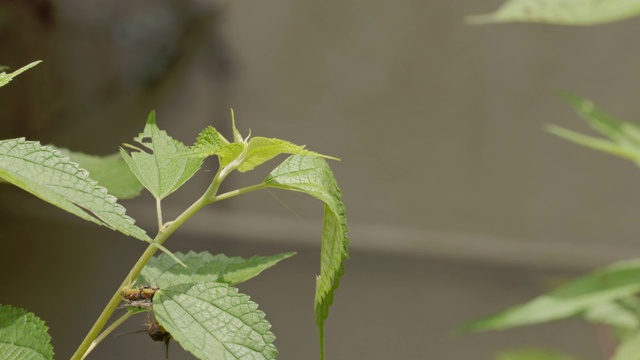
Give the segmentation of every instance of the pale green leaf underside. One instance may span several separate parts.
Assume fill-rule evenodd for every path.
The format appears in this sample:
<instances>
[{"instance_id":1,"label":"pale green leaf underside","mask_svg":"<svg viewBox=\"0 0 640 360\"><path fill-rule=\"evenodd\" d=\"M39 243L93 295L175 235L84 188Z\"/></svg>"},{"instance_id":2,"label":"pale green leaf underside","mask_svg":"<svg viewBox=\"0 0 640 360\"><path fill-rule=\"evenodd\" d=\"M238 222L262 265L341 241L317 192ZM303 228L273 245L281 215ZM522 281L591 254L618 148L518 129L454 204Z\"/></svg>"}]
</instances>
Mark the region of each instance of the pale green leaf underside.
<instances>
[{"instance_id":1,"label":"pale green leaf underside","mask_svg":"<svg viewBox=\"0 0 640 360\"><path fill-rule=\"evenodd\" d=\"M587 123L591 127L609 139L604 139L584 135L559 127L551 125L547 127L548 131L562 138L587 147L634 161L636 164L640 164L640 127L634 124L617 119L597 109L593 103L587 100L571 95L566 94L564 97L574 108Z\"/></svg>"},{"instance_id":2,"label":"pale green leaf underside","mask_svg":"<svg viewBox=\"0 0 640 360\"><path fill-rule=\"evenodd\" d=\"M84 219L119 231L127 235L146 241L151 241L144 230L134 225L134 221L125 214L125 208L118 204L115 197L108 194L106 189L98 185L96 181L92 180L87 172L58 151L46 146L20 138L0 141L0 177L44 200Z\"/></svg>"},{"instance_id":3,"label":"pale green leaf underside","mask_svg":"<svg viewBox=\"0 0 640 360\"><path fill-rule=\"evenodd\" d=\"M190 352L200 359L218 360L223 359L245 359L264 360L275 359L278 353L273 343L275 337L269 330L271 326L264 318L264 313L257 309L257 304L249 300L248 296L240 293L234 288L222 283L214 282L192 284L182 284L159 290L155 295L153 301L153 312L159 322L184 349Z\"/></svg>"},{"instance_id":4,"label":"pale green leaf underside","mask_svg":"<svg viewBox=\"0 0 640 360\"><path fill-rule=\"evenodd\" d=\"M0 305L0 359L7 360L37 360L46 359L48 360L53 358L53 349L47 327L43 321L35 315L23 309L15 308L8 305Z\"/></svg>"},{"instance_id":5,"label":"pale green leaf underside","mask_svg":"<svg viewBox=\"0 0 640 360\"><path fill-rule=\"evenodd\" d=\"M39 142L27 141L23 138L0 141L0 177L9 182L46 201L81 218L109 228L149 243L166 253L171 254L167 249L156 243L147 235L145 231L134 224L134 220L125 214L126 209L116 202L117 198L109 194L106 189L90 178L88 172L77 165L59 151L48 146L42 146Z\"/></svg>"},{"instance_id":6,"label":"pale green leaf underside","mask_svg":"<svg viewBox=\"0 0 640 360\"><path fill-rule=\"evenodd\" d=\"M142 271L137 281L140 285L150 285L157 286L162 289L167 287L185 283L193 283L217 281L233 285L243 282L254 277L264 270L289 257L294 256L292 252L263 257L257 256L247 259L236 257L228 257L222 254L214 255L207 252L196 253L192 252L185 254L179 253L174 253L188 268L181 267L164 254L151 259Z\"/></svg>"},{"instance_id":7,"label":"pale green leaf underside","mask_svg":"<svg viewBox=\"0 0 640 360\"><path fill-rule=\"evenodd\" d=\"M640 291L640 260L635 260L616 263L575 280L548 293L523 304L515 306L500 313L492 316L467 323L459 329L463 331L480 331L509 328L519 326L541 323L564 318L581 315L593 306L626 298Z\"/></svg>"},{"instance_id":8,"label":"pale green leaf underside","mask_svg":"<svg viewBox=\"0 0 640 360\"><path fill-rule=\"evenodd\" d=\"M576 358L562 353L550 350L534 349L521 349L517 350L513 350L502 352L496 356L496 360L575 360Z\"/></svg>"},{"instance_id":9,"label":"pale green leaf underside","mask_svg":"<svg viewBox=\"0 0 640 360\"><path fill-rule=\"evenodd\" d=\"M621 299L616 302L607 302L595 304L587 308L584 312L582 316L586 321L597 324L605 324L621 330L630 330L638 328L640 321L635 312L631 309L639 309L640 307L639 301L633 296L626 299Z\"/></svg>"},{"instance_id":10,"label":"pale green leaf underside","mask_svg":"<svg viewBox=\"0 0 640 360\"><path fill-rule=\"evenodd\" d=\"M119 153L103 156L90 155L79 152L73 152L66 149L59 149L63 155L68 156L72 161L77 163L84 169L88 171L92 179L96 180L100 186L105 187L109 193L120 199L130 199L139 195L143 187Z\"/></svg>"},{"instance_id":11,"label":"pale green leaf underside","mask_svg":"<svg viewBox=\"0 0 640 360\"><path fill-rule=\"evenodd\" d=\"M11 73L1 72L0 73L0 87L1 87L9 83L13 78L40 63L42 61L35 61Z\"/></svg>"},{"instance_id":12,"label":"pale green leaf underside","mask_svg":"<svg viewBox=\"0 0 640 360\"><path fill-rule=\"evenodd\" d=\"M264 182L271 187L303 192L319 199L325 203L321 253L321 270L316 282L316 293L314 305L316 320L319 331L321 352L323 351L324 339L324 322L328 315L329 308L333 302L334 293L339 285L339 279L344 273L344 262L348 257L348 243L345 209L341 199L342 195L335 178L328 164L324 159L314 156L293 155L271 172ZM321 353L322 359L325 353Z\"/></svg>"},{"instance_id":13,"label":"pale green leaf underside","mask_svg":"<svg viewBox=\"0 0 640 360\"><path fill-rule=\"evenodd\" d=\"M272 138L258 137L254 137L249 140L247 152L244 162L239 166L238 171L243 172L249 171L269 160L281 154L302 155L330 158L336 160L338 159L307 150L303 147L284 140Z\"/></svg>"},{"instance_id":14,"label":"pale green leaf underside","mask_svg":"<svg viewBox=\"0 0 640 360\"><path fill-rule=\"evenodd\" d=\"M467 17L467 22L471 24L478 24L512 22L528 22L549 23L567 25L590 25L617 21L640 15L640 3L636 0L609 0L603 1L595 0L554 0L550 1L530 0L506 0L502 6L495 13Z\"/></svg>"},{"instance_id":15,"label":"pale green leaf underside","mask_svg":"<svg viewBox=\"0 0 640 360\"><path fill-rule=\"evenodd\" d=\"M150 191L156 199L162 199L178 189L198 171L202 163L202 158L182 156L189 148L169 136L166 132L161 130L156 126L155 117L155 112L151 112L143 132L134 140L151 151L151 154L132 146L127 147L134 149L130 155L121 147L121 154L133 172L146 189Z\"/></svg>"},{"instance_id":16,"label":"pale green leaf underside","mask_svg":"<svg viewBox=\"0 0 640 360\"><path fill-rule=\"evenodd\" d=\"M618 346L615 353L611 358L611 360L640 360L640 331L635 332L624 338Z\"/></svg>"}]
</instances>

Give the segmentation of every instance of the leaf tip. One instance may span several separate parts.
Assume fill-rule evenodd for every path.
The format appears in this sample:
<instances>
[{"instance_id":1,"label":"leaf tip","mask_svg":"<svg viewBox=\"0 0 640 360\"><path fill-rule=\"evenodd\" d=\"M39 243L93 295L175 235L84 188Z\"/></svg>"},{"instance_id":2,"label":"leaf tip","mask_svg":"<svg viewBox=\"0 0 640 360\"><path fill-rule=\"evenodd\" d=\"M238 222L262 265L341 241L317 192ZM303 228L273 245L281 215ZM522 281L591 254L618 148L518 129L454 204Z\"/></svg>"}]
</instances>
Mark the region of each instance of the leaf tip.
<instances>
[{"instance_id":1,"label":"leaf tip","mask_svg":"<svg viewBox=\"0 0 640 360\"><path fill-rule=\"evenodd\" d=\"M234 137L234 141L238 143L242 143L243 141L243 139L239 131L236 126L235 119L235 114L233 108L230 108L232 121L232 128Z\"/></svg>"},{"instance_id":2,"label":"leaf tip","mask_svg":"<svg viewBox=\"0 0 640 360\"><path fill-rule=\"evenodd\" d=\"M147 119L146 124L151 125L155 125L156 123L156 119L155 121L156 114L155 110L152 110L149 114Z\"/></svg>"}]
</instances>

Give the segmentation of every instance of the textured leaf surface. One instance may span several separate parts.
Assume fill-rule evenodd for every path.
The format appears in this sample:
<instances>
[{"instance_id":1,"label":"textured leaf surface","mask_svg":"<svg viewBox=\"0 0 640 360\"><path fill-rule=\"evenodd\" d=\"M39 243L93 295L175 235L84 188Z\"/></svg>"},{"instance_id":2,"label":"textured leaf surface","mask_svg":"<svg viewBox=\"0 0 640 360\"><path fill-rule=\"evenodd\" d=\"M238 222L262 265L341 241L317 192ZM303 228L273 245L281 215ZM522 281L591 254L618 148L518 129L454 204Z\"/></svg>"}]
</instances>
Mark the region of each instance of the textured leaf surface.
<instances>
[{"instance_id":1,"label":"textured leaf surface","mask_svg":"<svg viewBox=\"0 0 640 360\"><path fill-rule=\"evenodd\" d=\"M98 185L96 181L90 179L87 171L80 168L67 157L62 155L60 151L41 145L37 142L27 141L21 138L0 141L0 177L46 201L82 218L111 228L145 241L151 241L144 230L134 225L134 220L125 215L125 208L118 204L115 197L108 194L106 189Z\"/></svg>"},{"instance_id":2,"label":"textured leaf surface","mask_svg":"<svg viewBox=\"0 0 640 360\"><path fill-rule=\"evenodd\" d=\"M548 131L556 135L572 142L614 155L628 159L640 164L640 127L634 124L617 119L597 109L593 103L587 100L571 95L564 95L565 98L588 124L592 128L608 138L604 139L584 135L556 126L551 126L547 127Z\"/></svg>"},{"instance_id":3,"label":"textured leaf surface","mask_svg":"<svg viewBox=\"0 0 640 360\"><path fill-rule=\"evenodd\" d=\"M565 354L558 352L550 350L534 349L520 349L518 350L514 350L503 352L497 355L496 360L575 360L575 358Z\"/></svg>"},{"instance_id":4,"label":"textured leaf surface","mask_svg":"<svg viewBox=\"0 0 640 360\"><path fill-rule=\"evenodd\" d=\"M207 126L199 135L196 142L193 147L187 151L188 156L204 157L214 155L219 155L222 150L223 149L230 144L223 135L219 133L216 129L211 126Z\"/></svg>"},{"instance_id":5,"label":"textured leaf surface","mask_svg":"<svg viewBox=\"0 0 640 360\"><path fill-rule=\"evenodd\" d=\"M640 360L640 332L636 332L624 338L619 345L615 353L611 358L611 360Z\"/></svg>"},{"instance_id":6,"label":"textured leaf surface","mask_svg":"<svg viewBox=\"0 0 640 360\"><path fill-rule=\"evenodd\" d=\"M42 61L36 61L25 66L11 73L1 72L0 73L0 87L1 87L9 83L13 78L40 63Z\"/></svg>"},{"instance_id":7,"label":"textured leaf surface","mask_svg":"<svg viewBox=\"0 0 640 360\"><path fill-rule=\"evenodd\" d=\"M348 258L348 245L347 228L344 204L341 199L342 195L335 178L327 162L322 157L293 155L272 171L265 180L265 184L271 187L304 192L319 199L325 203L321 252L321 271L316 280L316 292L314 305L316 320L319 331L321 351L324 359L324 322L328 316L330 306L333 302L334 292L339 286L339 279L344 273L344 263Z\"/></svg>"},{"instance_id":8,"label":"textured leaf surface","mask_svg":"<svg viewBox=\"0 0 640 360\"><path fill-rule=\"evenodd\" d=\"M554 0L550 1L538 0L507 0L497 11L491 14L472 16L468 17L467 21L472 24L478 24L508 22L531 22L550 23L568 25L588 25L612 22L640 15L640 3L636 0L608 0L604 1L584 0Z\"/></svg>"},{"instance_id":9,"label":"textured leaf surface","mask_svg":"<svg viewBox=\"0 0 640 360\"><path fill-rule=\"evenodd\" d=\"M152 152L148 153L141 149L129 145L128 147L134 149L130 155L121 147L121 153L124 159L143 186L148 190L158 199L162 199L176 190L194 175L199 169L202 163L202 158L182 156L189 149L180 142L170 137L166 132L161 130L156 126L155 117L155 112L151 112L143 132L134 140Z\"/></svg>"},{"instance_id":10,"label":"textured leaf surface","mask_svg":"<svg viewBox=\"0 0 640 360\"><path fill-rule=\"evenodd\" d=\"M235 160L239 162L237 169L240 172L247 172L281 154L305 155L329 158L336 160L336 158L324 155L305 149L304 146L300 146L284 140L264 137L243 138L235 125L235 120L232 115L232 125L234 138L234 142L231 143L215 129L210 126L206 128L201 132L195 145L183 154L190 157L205 157L215 155L219 157L221 167L223 167Z\"/></svg>"},{"instance_id":11,"label":"textured leaf surface","mask_svg":"<svg viewBox=\"0 0 640 360\"><path fill-rule=\"evenodd\" d=\"M234 285L254 277L264 270L289 257L294 256L292 252L263 257L257 256L247 259L239 257L228 257L222 254L214 255L207 252L196 253L190 252L186 254L174 253L178 258L186 264L188 268L180 266L167 256L163 254L151 259L142 272L137 282L143 285L154 285L162 289L171 286L186 283L210 282L214 281Z\"/></svg>"},{"instance_id":12,"label":"textured leaf surface","mask_svg":"<svg viewBox=\"0 0 640 360\"><path fill-rule=\"evenodd\" d=\"M215 155L219 157L220 165L224 167L239 156L244 149L244 143L230 143L214 128L208 125L199 135L195 145L183 154L183 155L194 157L206 157Z\"/></svg>"},{"instance_id":13,"label":"textured leaf surface","mask_svg":"<svg viewBox=\"0 0 640 360\"><path fill-rule=\"evenodd\" d=\"M167 249L156 243L147 235L145 231L134 224L134 220L125 214L126 209L116 202L116 198L108 193L106 189L90 178L88 172L81 168L58 150L21 138L0 141L0 177L7 181L56 206L86 220L99 224L149 243L166 253L171 254Z\"/></svg>"},{"instance_id":14,"label":"textured leaf surface","mask_svg":"<svg viewBox=\"0 0 640 360\"><path fill-rule=\"evenodd\" d=\"M511 308L496 315L474 321L462 326L461 331L480 331L496 329L502 329L545 322L580 315L593 306L626 298L640 291L640 260L620 262L603 268L560 287L547 294L538 297L526 303Z\"/></svg>"},{"instance_id":15,"label":"textured leaf surface","mask_svg":"<svg viewBox=\"0 0 640 360\"><path fill-rule=\"evenodd\" d=\"M73 152L66 149L59 149L63 155L67 156L74 162L78 163L80 167L88 171L92 179L96 180L98 184L106 188L109 193L121 199L130 199L139 195L143 187L119 153L106 156L100 156L90 155L79 152Z\"/></svg>"},{"instance_id":16,"label":"textured leaf surface","mask_svg":"<svg viewBox=\"0 0 640 360\"><path fill-rule=\"evenodd\" d=\"M337 160L337 159L304 149L304 146L300 146L284 140L272 138L258 137L254 137L249 140L248 145L247 154L245 160L238 169L238 171L243 172L249 171L269 160L281 154L303 155L330 158Z\"/></svg>"},{"instance_id":17,"label":"textured leaf surface","mask_svg":"<svg viewBox=\"0 0 640 360\"><path fill-rule=\"evenodd\" d=\"M257 309L257 304L249 300L248 296L240 293L234 288L222 283L214 282L193 284L182 284L159 290L155 295L153 301L153 311L159 322L184 349L191 352L200 359L244 359L267 360L276 358L278 352L273 344L275 337L269 330L271 325L264 319L264 313Z\"/></svg>"},{"instance_id":18,"label":"textured leaf surface","mask_svg":"<svg viewBox=\"0 0 640 360\"><path fill-rule=\"evenodd\" d=\"M28 360L53 359L53 348L50 342L51 339L48 333L48 329L42 320L32 313L25 310L6 305L0 305L0 359L7 360Z\"/></svg>"}]
</instances>

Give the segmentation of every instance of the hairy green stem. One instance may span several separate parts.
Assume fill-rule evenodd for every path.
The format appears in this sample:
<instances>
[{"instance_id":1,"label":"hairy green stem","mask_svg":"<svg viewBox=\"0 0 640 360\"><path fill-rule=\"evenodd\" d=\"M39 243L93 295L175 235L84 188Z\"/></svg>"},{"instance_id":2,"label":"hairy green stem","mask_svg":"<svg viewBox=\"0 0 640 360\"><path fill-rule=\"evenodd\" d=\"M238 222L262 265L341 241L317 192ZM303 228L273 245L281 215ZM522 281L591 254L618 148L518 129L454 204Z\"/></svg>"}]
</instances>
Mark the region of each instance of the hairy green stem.
<instances>
[{"instance_id":1,"label":"hairy green stem","mask_svg":"<svg viewBox=\"0 0 640 360\"><path fill-rule=\"evenodd\" d=\"M129 286L138 276L142 270L154 255L157 249L154 245L150 245L138 260L120 286L116 291L72 357L71 360L81 360L85 355L92 343L100 334L102 330L113 313L117 308L121 300L121 289L126 286ZM203 207L213 202L216 194L223 180L234 169L233 165L218 170L218 172L210 185L203 195L171 223L167 226L160 225L159 231L154 240L157 244L163 244L165 240L199 210Z\"/></svg>"},{"instance_id":2,"label":"hairy green stem","mask_svg":"<svg viewBox=\"0 0 640 360\"><path fill-rule=\"evenodd\" d=\"M266 183L260 183L262 184L258 184L238 189L231 191L215 196L211 198L212 202L214 202L224 200L232 197L250 192L257 190L264 189L268 187Z\"/></svg>"},{"instance_id":3,"label":"hairy green stem","mask_svg":"<svg viewBox=\"0 0 640 360\"><path fill-rule=\"evenodd\" d=\"M128 319L136 313L127 311L127 313L115 321L104 331L92 342L90 346L85 353L82 358L84 360L96 346L108 336L114 330Z\"/></svg>"}]
</instances>

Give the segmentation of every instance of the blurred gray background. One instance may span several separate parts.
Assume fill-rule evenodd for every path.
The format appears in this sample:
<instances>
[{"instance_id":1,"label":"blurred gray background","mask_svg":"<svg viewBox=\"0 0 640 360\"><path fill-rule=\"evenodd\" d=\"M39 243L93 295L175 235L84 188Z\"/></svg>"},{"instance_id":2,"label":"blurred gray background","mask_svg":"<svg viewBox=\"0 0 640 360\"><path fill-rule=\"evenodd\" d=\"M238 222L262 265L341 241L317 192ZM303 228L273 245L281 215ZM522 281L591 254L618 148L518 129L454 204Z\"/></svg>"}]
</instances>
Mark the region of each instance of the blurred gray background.
<instances>
[{"instance_id":1,"label":"blurred gray background","mask_svg":"<svg viewBox=\"0 0 640 360\"><path fill-rule=\"evenodd\" d=\"M313 1L160 1L0 0L0 63L15 68L40 58L45 61L0 90L0 138L24 137L92 154L108 155L140 133L149 110L156 109L159 126L189 145L209 123L230 137L230 107L234 108L241 133L282 138L343 160L331 163L344 195L350 227L351 256L327 324L328 359L491 359L501 350L533 345L566 351L582 359L601 359L608 344L599 330L575 320L503 332L452 336L454 326L531 298L561 280L612 261L638 256L640 193L636 190L640 174L633 164L572 145L543 132L544 123L552 123L587 132L586 127L556 93L565 89L591 99L608 112L631 121L638 118L638 20L585 28L522 24L483 26L465 26L464 16L493 11L501 1ZM1 273L0 302L32 310L47 322L58 359L68 358L145 247L143 243L81 221L15 188L0 187ZM198 214L166 244L171 250L223 252L231 257L297 251L297 255L239 287L264 309L278 339L279 359L318 359L313 315L314 276L318 273L322 204L304 195L264 191L220 203ZM164 347L142 334L108 338L89 359L164 358ZM187 186L164 200L165 218L176 216L201 194L216 169L212 161ZM142 227L155 234L155 213L150 195L121 202ZM229 177L226 190L259 182L276 165L276 161L243 176ZM169 359L193 358L171 343ZM130 321L122 332L144 329L142 317Z\"/></svg>"}]
</instances>

